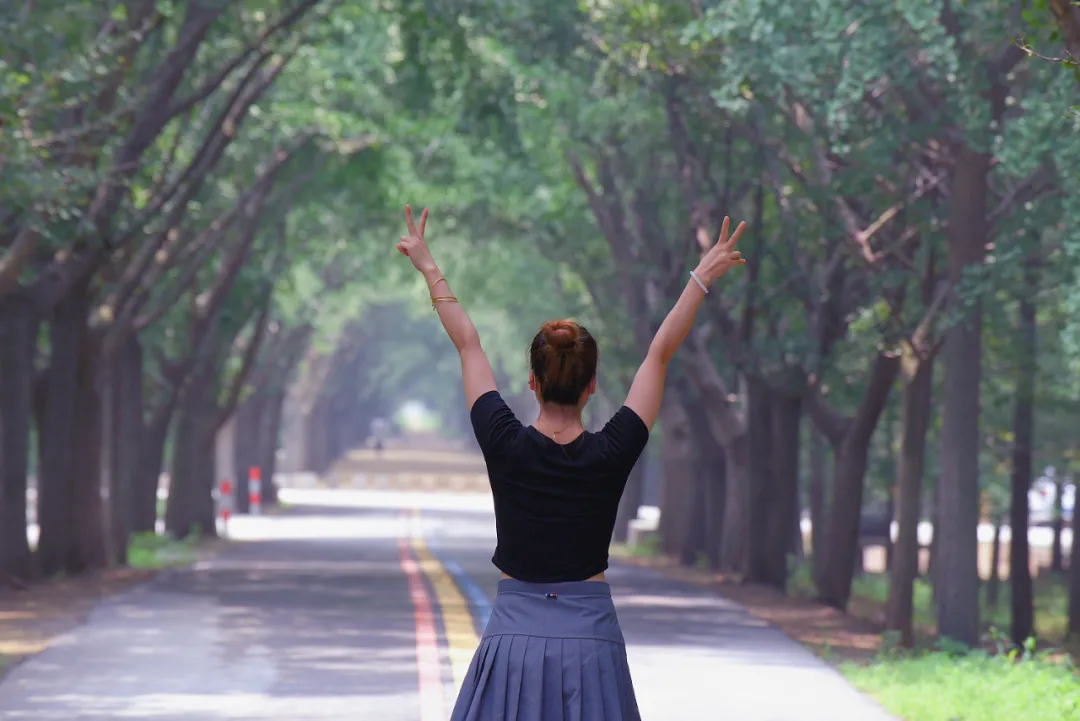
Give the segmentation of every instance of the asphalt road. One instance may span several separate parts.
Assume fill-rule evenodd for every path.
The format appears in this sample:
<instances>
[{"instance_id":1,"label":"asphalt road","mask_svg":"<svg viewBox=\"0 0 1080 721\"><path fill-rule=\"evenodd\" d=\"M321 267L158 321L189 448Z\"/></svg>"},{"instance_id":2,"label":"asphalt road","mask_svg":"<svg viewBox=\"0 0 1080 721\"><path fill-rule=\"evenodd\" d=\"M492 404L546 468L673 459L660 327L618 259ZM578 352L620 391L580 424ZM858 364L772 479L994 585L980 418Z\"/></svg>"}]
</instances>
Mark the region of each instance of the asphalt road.
<instances>
[{"instance_id":1,"label":"asphalt road","mask_svg":"<svg viewBox=\"0 0 1080 721\"><path fill-rule=\"evenodd\" d=\"M286 494L296 505L288 516L235 520L229 532L238 542L217 557L158 577L154 582L101 604L82 627L11 672L0 685L0 719L145 719L151 721L282 720L435 721L448 718L454 692L482 629L498 579L490 562L495 529L488 498L360 492L294 491ZM733 719L744 721L886 721L890 718L802 647L709 590L673 583L645 569L617 566L608 572L626 637L642 715L646 721Z\"/></svg>"}]
</instances>

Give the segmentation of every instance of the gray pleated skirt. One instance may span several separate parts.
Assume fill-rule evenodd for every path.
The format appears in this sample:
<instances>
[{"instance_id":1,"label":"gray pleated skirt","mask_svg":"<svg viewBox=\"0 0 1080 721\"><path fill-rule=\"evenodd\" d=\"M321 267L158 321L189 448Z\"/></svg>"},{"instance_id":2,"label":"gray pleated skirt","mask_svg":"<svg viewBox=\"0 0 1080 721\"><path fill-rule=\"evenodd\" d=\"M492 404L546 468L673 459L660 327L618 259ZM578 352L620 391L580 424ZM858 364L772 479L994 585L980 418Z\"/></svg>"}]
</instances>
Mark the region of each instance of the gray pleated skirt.
<instances>
[{"instance_id":1,"label":"gray pleated skirt","mask_svg":"<svg viewBox=\"0 0 1080 721\"><path fill-rule=\"evenodd\" d=\"M640 721L623 639L608 583L592 581L546 584L535 584L501 579L489 623L464 680L450 721Z\"/></svg>"}]
</instances>

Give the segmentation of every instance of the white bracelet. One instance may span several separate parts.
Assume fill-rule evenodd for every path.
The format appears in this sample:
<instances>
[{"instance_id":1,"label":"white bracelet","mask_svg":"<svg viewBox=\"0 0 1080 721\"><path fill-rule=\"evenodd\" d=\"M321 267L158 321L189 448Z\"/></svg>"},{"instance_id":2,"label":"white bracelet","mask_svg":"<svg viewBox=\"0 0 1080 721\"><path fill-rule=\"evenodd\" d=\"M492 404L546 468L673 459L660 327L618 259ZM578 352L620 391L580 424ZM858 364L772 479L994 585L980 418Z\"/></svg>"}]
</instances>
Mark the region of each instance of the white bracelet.
<instances>
[{"instance_id":1,"label":"white bracelet","mask_svg":"<svg viewBox=\"0 0 1080 721\"><path fill-rule=\"evenodd\" d=\"M700 286L704 293L708 294L709 290L705 284L701 280L693 270L691 270L690 273L691 278Z\"/></svg>"}]
</instances>

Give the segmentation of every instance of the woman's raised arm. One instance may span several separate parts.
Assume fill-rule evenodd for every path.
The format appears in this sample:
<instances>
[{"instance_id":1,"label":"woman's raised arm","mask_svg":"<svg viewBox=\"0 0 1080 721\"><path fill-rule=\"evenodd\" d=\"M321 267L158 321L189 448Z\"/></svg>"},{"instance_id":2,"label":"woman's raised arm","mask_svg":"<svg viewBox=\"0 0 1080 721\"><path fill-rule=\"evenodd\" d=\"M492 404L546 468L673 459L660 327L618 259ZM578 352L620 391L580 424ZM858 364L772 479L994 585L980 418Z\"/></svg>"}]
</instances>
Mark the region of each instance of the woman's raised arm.
<instances>
[{"instance_id":1,"label":"woman's raised arm","mask_svg":"<svg viewBox=\"0 0 1080 721\"><path fill-rule=\"evenodd\" d=\"M635 376L625 402L626 406L633 410L651 430L658 416L661 406L668 364L689 333L698 309L710 284L734 266L744 264L745 260L734 247L746 225L741 222L729 239L729 218L725 217L718 241L701 259L676 303L659 328L642 363Z\"/></svg>"},{"instance_id":2,"label":"woman's raised arm","mask_svg":"<svg viewBox=\"0 0 1080 721\"><path fill-rule=\"evenodd\" d=\"M418 229L414 222L410 205L405 207L409 236L402 236L396 248L410 259L416 269L423 275L431 293L433 307L437 312L445 330L458 351L461 360L464 392L467 407L470 411L476 399L488 392L497 389L493 373L488 359L482 348L476 327L451 291L449 285L434 261L424 238L424 233L428 211L423 209Z\"/></svg>"}]
</instances>

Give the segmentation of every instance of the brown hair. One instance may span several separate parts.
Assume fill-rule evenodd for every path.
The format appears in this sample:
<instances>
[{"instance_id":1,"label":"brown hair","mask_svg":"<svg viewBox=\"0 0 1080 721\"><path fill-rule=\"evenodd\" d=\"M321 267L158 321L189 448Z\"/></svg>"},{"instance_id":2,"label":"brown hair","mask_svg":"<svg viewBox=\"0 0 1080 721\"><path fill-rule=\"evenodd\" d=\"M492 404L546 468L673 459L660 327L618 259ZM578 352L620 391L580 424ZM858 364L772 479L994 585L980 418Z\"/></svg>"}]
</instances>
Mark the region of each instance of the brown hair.
<instances>
[{"instance_id":1,"label":"brown hair","mask_svg":"<svg viewBox=\"0 0 1080 721\"><path fill-rule=\"evenodd\" d=\"M562 405L577 405L580 398L596 374L598 355L597 343L586 328L570 320L552 320L544 323L530 345L530 366L539 386L542 401Z\"/></svg>"}]
</instances>

